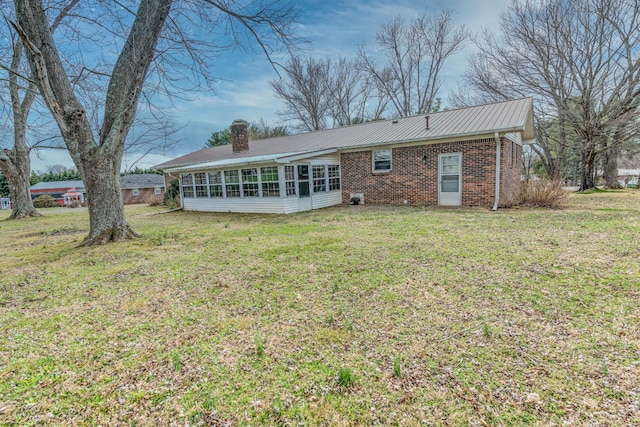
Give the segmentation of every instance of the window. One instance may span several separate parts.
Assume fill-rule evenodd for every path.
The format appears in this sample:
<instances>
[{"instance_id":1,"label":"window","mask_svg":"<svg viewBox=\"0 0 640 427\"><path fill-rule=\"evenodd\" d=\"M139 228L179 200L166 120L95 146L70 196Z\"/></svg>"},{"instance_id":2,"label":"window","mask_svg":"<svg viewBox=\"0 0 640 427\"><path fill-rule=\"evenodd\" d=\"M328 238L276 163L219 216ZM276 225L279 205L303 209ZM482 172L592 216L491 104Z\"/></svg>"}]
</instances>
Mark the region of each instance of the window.
<instances>
[{"instance_id":1,"label":"window","mask_svg":"<svg viewBox=\"0 0 640 427\"><path fill-rule=\"evenodd\" d=\"M209 172L208 175L209 187L209 191L210 197L223 197L222 178L222 173L219 171L215 171L213 172Z\"/></svg>"},{"instance_id":2,"label":"window","mask_svg":"<svg viewBox=\"0 0 640 427\"><path fill-rule=\"evenodd\" d=\"M249 169L242 169L242 179L243 193L244 197L259 197L258 173L256 168Z\"/></svg>"},{"instance_id":3,"label":"window","mask_svg":"<svg viewBox=\"0 0 640 427\"><path fill-rule=\"evenodd\" d=\"M340 165L328 165L327 168L328 173L329 191L339 190L341 189L340 176Z\"/></svg>"},{"instance_id":4,"label":"window","mask_svg":"<svg viewBox=\"0 0 640 427\"><path fill-rule=\"evenodd\" d=\"M162 193L162 188L160 187L155 187L154 190L154 194L159 195Z\"/></svg>"},{"instance_id":5,"label":"window","mask_svg":"<svg viewBox=\"0 0 640 427\"><path fill-rule=\"evenodd\" d=\"M286 196L296 196L295 173L295 166L291 165L285 165L285 182Z\"/></svg>"},{"instance_id":6,"label":"window","mask_svg":"<svg viewBox=\"0 0 640 427\"><path fill-rule=\"evenodd\" d=\"M139 188L136 188L132 189L132 195L135 196L139 196Z\"/></svg>"},{"instance_id":7,"label":"window","mask_svg":"<svg viewBox=\"0 0 640 427\"><path fill-rule=\"evenodd\" d=\"M314 193L322 192L326 191L326 183L325 179L326 173L324 165L320 166L312 166L313 185L313 189Z\"/></svg>"},{"instance_id":8,"label":"window","mask_svg":"<svg viewBox=\"0 0 640 427\"><path fill-rule=\"evenodd\" d=\"M183 196L186 198L193 198L195 193L194 194L193 179L193 175L189 173L185 174L181 174L181 181L183 189Z\"/></svg>"},{"instance_id":9,"label":"window","mask_svg":"<svg viewBox=\"0 0 640 427\"><path fill-rule=\"evenodd\" d=\"M224 171L225 188L226 192L226 197L240 197L240 187L239 174L237 170L231 170L229 171Z\"/></svg>"},{"instance_id":10,"label":"window","mask_svg":"<svg viewBox=\"0 0 640 427\"><path fill-rule=\"evenodd\" d=\"M279 183L278 168L274 166L272 167L264 167L260 169L261 173L262 197L280 197Z\"/></svg>"},{"instance_id":11,"label":"window","mask_svg":"<svg viewBox=\"0 0 640 427\"><path fill-rule=\"evenodd\" d=\"M392 149L388 149L384 150L373 150L373 172L387 172L391 170L392 154Z\"/></svg>"},{"instance_id":12,"label":"window","mask_svg":"<svg viewBox=\"0 0 640 427\"><path fill-rule=\"evenodd\" d=\"M196 197L202 198L210 196L208 194L207 182L206 177L206 173L202 172L194 173L195 191Z\"/></svg>"}]
</instances>

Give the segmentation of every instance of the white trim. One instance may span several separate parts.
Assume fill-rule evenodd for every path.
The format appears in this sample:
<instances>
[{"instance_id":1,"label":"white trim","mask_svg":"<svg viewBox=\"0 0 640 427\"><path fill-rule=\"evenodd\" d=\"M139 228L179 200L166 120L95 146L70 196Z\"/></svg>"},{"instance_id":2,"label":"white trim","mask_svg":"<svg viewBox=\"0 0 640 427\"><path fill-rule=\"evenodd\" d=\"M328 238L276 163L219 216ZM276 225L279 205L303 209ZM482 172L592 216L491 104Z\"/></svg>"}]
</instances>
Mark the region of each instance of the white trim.
<instances>
[{"instance_id":1,"label":"white trim","mask_svg":"<svg viewBox=\"0 0 640 427\"><path fill-rule=\"evenodd\" d=\"M437 174L438 196L438 205L449 206L462 206L462 163L463 157L462 152L449 152L447 153L440 153L438 156L438 169ZM450 203L443 203L441 195L442 183L442 158L446 156L459 156L458 175L458 192L460 200L456 204Z\"/></svg>"}]
</instances>

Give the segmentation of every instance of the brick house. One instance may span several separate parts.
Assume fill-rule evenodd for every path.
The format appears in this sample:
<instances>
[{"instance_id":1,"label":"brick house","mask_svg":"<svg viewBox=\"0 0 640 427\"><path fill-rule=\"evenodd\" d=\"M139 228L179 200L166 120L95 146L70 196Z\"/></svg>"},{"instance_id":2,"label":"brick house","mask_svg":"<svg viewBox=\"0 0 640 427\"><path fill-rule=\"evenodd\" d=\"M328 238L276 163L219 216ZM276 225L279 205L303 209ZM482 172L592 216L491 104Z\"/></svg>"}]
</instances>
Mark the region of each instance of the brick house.
<instances>
[{"instance_id":1,"label":"brick house","mask_svg":"<svg viewBox=\"0 0 640 427\"><path fill-rule=\"evenodd\" d=\"M72 204L71 199L66 195L70 192L77 193L73 199L73 203L83 203L86 199L86 192L83 181L79 180L71 180L67 181L39 182L30 187L30 194L32 199L35 199L40 196L45 195L51 195L55 200L58 205L63 206Z\"/></svg>"},{"instance_id":2,"label":"brick house","mask_svg":"<svg viewBox=\"0 0 640 427\"><path fill-rule=\"evenodd\" d=\"M146 203L154 197L163 197L166 190L164 176L156 174L131 174L120 177L120 183L122 194L124 204L131 204Z\"/></svg>"},{"instance_id":3,"label":"brick house","mask_svg":"<svg viewBox=\"0 0 640 427\"><path fill-rule=\"evenodd\" d=\"M328 130L248 142L246 122L237 120L230 126L234 144L203 149L156 166L165 173L165 179L179 178L183 209L197 211L291 213L350 202L356 197L360 203L421 205L480 206L495 209L519 189L521 177L523 144L532 143L534 138L532 98L508 101L397 119L378 121Z\"/></svg>"}]
</instances>

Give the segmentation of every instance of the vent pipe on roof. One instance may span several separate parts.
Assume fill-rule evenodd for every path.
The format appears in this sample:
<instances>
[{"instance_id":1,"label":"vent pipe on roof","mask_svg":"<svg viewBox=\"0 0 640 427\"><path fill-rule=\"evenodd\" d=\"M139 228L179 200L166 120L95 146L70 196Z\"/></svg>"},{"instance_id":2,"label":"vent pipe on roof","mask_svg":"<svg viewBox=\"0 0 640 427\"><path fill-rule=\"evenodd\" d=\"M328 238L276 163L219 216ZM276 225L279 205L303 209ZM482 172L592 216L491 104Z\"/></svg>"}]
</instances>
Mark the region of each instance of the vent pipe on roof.
<instances>
[{"instance_id":1,"label":"vent pipe on roof","mask_svg":"<svg viewBox=\"0 0 640 427\"><path fill-rule=\"evenodd\" d=\"M425 116L426 124L426 130L429 130L429 115L427 115Z\"/></svg>"}]
</instances>

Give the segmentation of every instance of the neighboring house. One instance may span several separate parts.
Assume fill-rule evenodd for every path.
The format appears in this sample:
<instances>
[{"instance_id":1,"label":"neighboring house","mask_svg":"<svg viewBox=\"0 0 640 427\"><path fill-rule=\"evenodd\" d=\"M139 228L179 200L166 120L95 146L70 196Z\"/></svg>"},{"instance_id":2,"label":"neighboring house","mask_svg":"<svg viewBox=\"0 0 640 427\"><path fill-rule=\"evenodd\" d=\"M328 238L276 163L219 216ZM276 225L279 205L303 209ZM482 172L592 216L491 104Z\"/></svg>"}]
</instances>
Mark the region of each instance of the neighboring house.
<instances>
[{"instance_id":1,"label":"neighboring house","mask_svg":"<svg viewBox=\"0 0 640 427\"><path fill-rule=\"evenodd\" d=\"M133 174L121 177L121 188L124 204L146 203L150 196L157 195L163 198L165 191L165 183L162 175L152 174ZM32 200L44 194L48 194L55 198L57 203L62 206L84 203L87 198L83 181L74 181L42 182L32 185L30 189Z\"/></svg>"},{"instance_id":2,"label":"neighboring house","mask_svg":"<svg viewBox=\"0 0 640 427\"><path fill-rule=\"evenodd\" d=\"M40 182L30 187L31 198L34 199L42 195L47 194L52 196L61 207L71 203L71 197L64 197L71 191L78 194L73 199L78 203L83 203L86 199L86 193L84 183L79 180L75 180L71 181Z\"/></svg>"},{"instance_id":3,"label":"neighboring house","mask_svg":"<svg viewBox=\"0 0 640 427\"><path fill-rule=\"evenodd\" d=\"M162 175L154 174L133 174L122 176L120 182L124 205L125 204L147 203L151 197L163 197L166 189L164 177Z\"/></svg>"},{"instance_id":4,"label":"neighboring house","mask_svg":"<svg viewBox=\"0 0 640 427\"><path fill-rule=\"evenodd\" d=\"M3 210L12 209L11 199L2 197L1 199L0 197L0 210Z\"/></svg>"},{"instance_id":5,"label":"neighboring house","mask_svg":"<svg viewBox=\"0 0 640 427\"><path fill-rule=\"evenodd\" d=\"M360 203L497 207L503 200L518 192L521 183L522 145L532 143L534 136L532 98L509 101L390 120L378 121L328 130L248 142L247 123L236 119L231 126L233 145L206 148L156 166L165 173L167 181L179 176L182 203L185 210L228 212L291 213L351 202L356 197Z\"/></svg>"},{"instance_id":6,"label":"neighboring house","mask_svg":"<svg viewBox=\"0 0 640 427\"><path fill-rule=\"evenodd\" d=\"M621 185L625 186L629 185L634 186L638 185L638 181L640 176L640 169L618 169L617 174L618 172L618 179Z\"/></svg>"}]
</instances>

